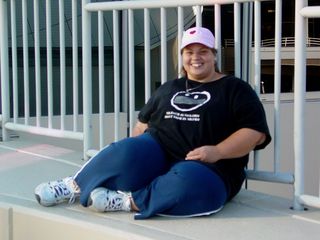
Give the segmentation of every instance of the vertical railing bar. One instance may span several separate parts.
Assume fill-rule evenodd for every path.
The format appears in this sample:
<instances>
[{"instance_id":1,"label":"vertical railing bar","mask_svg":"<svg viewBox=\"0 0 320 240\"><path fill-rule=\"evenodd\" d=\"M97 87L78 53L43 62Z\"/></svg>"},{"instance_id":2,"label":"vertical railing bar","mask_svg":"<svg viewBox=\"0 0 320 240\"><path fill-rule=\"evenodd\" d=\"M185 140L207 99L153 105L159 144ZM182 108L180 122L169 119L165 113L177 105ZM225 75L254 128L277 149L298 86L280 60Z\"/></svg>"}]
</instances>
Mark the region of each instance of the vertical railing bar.
<instances>
[{"instance_id":1,"label":"vertical railing bar","mask_svg":"<svg viewBox=\"0 0 320 240\"><path fill-rule=\"evenodd\" d=\"M167 40L166 31L167 27L166 14L166 10L163 6L160 10L161 16L161 82L162 84L166 82L167 80Z\"/></svg>"},{"instance_id":2,"label":"vertical railing bar","mask_svg":"<svg viewBox=\"0 0 320 240\"><path fill-rule=\"evenodd\" d=\"M240 26L241 21L241 17L240 10L241 12L240 3L236 2L235 4L234 2L234 50L235 72L235 76L241 78L241 65L240 67L241 61L241 38L240 40L241 32L241 24Z\"/></svg>"},{"instance_id":3,"label":"vertical railing bar","mask_svg":"<svg viewBox=\"0 0 320 240\"><path fill-rule=\"evenodd\" d=\"M8 20L8 5L7 1L0 1L0 24L1 24L0 28L1 32L0 39L0 54L1 54L0 58L1 70L0 68L1 76L0 78L1 82L1 96L2 116L2 141L9 141L9 136L8 131L4 125L8 122L10 117L9 92L9 68L8 45L8 24L7 26Z\"/></svg>"},{"instance_id":4,"label":"vertical railing bar","mask_svg":"<svg viewBox=\"0 0 320 240\"><path fill-rule=\"evenodd\" d=\"M52 23L51 16L51 0L46 0L46 41L47 61L47 93L48 105L47 103L48 109L48 128L52 128L53 116L53 96L52 75L52 26L51 21Z\"/></svg>"},{"instance_id":5,"label":"vertical railing bar","mask_svg":"<svg viewBox=\"0 0 320 240\"><path fill-rule=\"evenodd\" d=\"M252 81L251 77L253 68L252 67L253 60L252 55L253 43L252 38L253 40L253 29L254 15L253 17L254 9L254 2L249 2L249 18L248 25L249 23L248 32L249 30L248 37L248 57L248 76L250 76L248 82L253 83L250 81Z\"/></svg>"},{"instance_id":6,"label":"vertical railing bar","mask_svg":"<svg viewBox=\"0 0 320 240\"><path fill-rule=\"evenodd\" d=\"M261 2L259 1L255 1L254 8L255 22L254 37L255 57L255 64L254 62L255 68L254 87L254 89L258 95L260 95L260 91L261 73L261 56L260 52L261 48Z\"/></svg>"},{"instance_id":7,"label":"vertical railing bar","mask_svg":"<svg viewBox=\"0 0 320 240\"><path fill-rule=\"evenodd\" d=\"M60 115L61 113L60 119L61 121L60 126L61 130L65 130L65 125L66 105L66 76L65 78L66 71L65 58L66 60L65 51L65 31L64 10L64 0L59 0L59 25L60 33L59 31L60 49Z\"/></svg>"},{"instance_id":8,"label":"vertical railing bar","mask_svg":"<svg viewBox=\"0 0 320 240\"><path fill-rule=\"evenodd\" d=\"M134 49L135 51L134 40L134 13L132 9L128 9L128 34L129 40L128 38L129 52L129 134L132 134L134 125L135 117L135 68L134 70L135 66L134 60L135 56Z\"/></svg>"},{"instance_id":9,"label":"vertical railing bar","mask_svg":"<svg viewBox=\"0 0 320 240\"><path fill-rule=\"evenodd\" d=\"M104 127L105 99L105 95L104 91L105 87L104 78L105 78L104 73L105 69L104 68L104 38L103 17L103 13L102 11L98 11L98 58L99 64L98 62L99 68L99 119L99 146L101 150L104 146Z\"/></svg>"},{"instance_id":10,"label":"vertical railing bar","mask_svg":"<svg viewBox=\"0 0 320 240\"><path fill-rule=\"evenodd\" d=\"M144 48L145 66L145 102L147 102L151 95L151 74L150 69L151 65L150 48L150 13L149 9L145 8L144 11L144 40L145 44Z\"/></svg>"},{"instance_id":11,"label":"vertical railing bar","mask_svg":"<svg viewBox=\"0 0 320 240\"><path fill-rule=\"evenodd\" d=\"M23 0L22 3L22 18L23 38L23 62L24 88L24 111L25 125L28 125L29 123L30 112L29 93L29 56L28 52L29 48L28 43L28 39L27 10L27 0Z\"/></svg>"},{"instance_id":12,"label":"vertical railing bar","mask_svg":"<svg viewBox=\"0 0 320 240\"><path fill-rule=\"evenodd\" d=\"M129 129L128 118L129 118L128 97L129 90L128 89L128 83L129 79L128 72L128 65L129 61L128 56L129 55L128 50L128 37L129 39L128 32L128 11L126 10L122 10L122 14L121 35L122 44L121 45L122 50L121 57L122 55L121 66L122 66L121 71L121 76L122 82L121 80L122 85L121 89L122 95L121 97L122 101L121 107L123 112L127 113L126 120L127 125L127 129ZM129 131L127 131L127 136L129 136Z\"/></svg>"},{"instance_id":13,"label":"vertical railing bar","mask_svg":"<svg viewBox=\"0 0 320 240\"><path fill-rule=\"evenodd\" d=\"M214 20L215 38L215 48L216 48L218 52L216 57L217 65L220 71L221 71L221 60L222 62L221 53L222 49L221 44L221 5L219 4L215 4L214 7Z\"/></svg>"},{"instance_id":14,"label":"vertical railing bar","mask_svg":"<svg viewBox=\"0 0 320 240\"><path fill-rule=\"evenodd\" d=\"M19 102L18 101L18 83L17 74L18 70L17 65L17 46L16 19L16 2L15 0L11 0L10 13L11 11L11 44L12 50L11 48L12 60L12 74L13 94L13 119L14 123L17 123L18 115Z\"/></svg>"},{"instance_id":15,"label":"vertical railing bar","mask_svg":"<svg viewBox=\"0 0 320 240\"><path fill-rule=\"evenodd\" d=\"M72 70L73 74L73 131L78 131L78 124L79 104L79 97L78 90L79 92L78 81L78 69L79 71L78 62L78 31L77 10L77 0L72 0L72 52L72 58L73 66Z\"/></svg>"},{"instance_id":16,"label":"vertical railing bar","mask_svg":"<svg viewBox=\"0 0 320 240\"><path fill-rule=\"evenodd\" d=\"M41 119L41 84L40 63L40 48L39 23L39 0L34 0L34 35L35 65L35 82L36 102L36 126L39 127L42 125L40 123Z\"/></svg>"},{"instance_id":17,"label":"vertical railing bar","mask_svg":"<svg viewBox=\"0 0 320 240\"><path fill-rule=\"evenodd\" d=\"M294 196L295 194L294 203L294 209L299 210L303 209L302 203L301 205L298 200L299 196L304 193L304 164L305 138L304 134L305 124L304 120L305 112L305 107L304 100L305 102L306 82L306 39L307 19L300 14L300 10L307 6L307 0L295 0L295 46L294 69L294 153L295 169Z\"/></svg>"},{"instance_id":18,"label":"vertical railing bar","mask_svg":"<svg viewBox=\"0 0 320 240\"><path fill-rule=\"evenodd\" d=\"M250 41L249 35L251 31L249 29L249 18L250 16L249 11L250 11L249 7L249 3L244 3L242 9L242 19L241 17L242 22L241 26L242 26L241 51L241 77L243 80L248 82L249 78L249 73L248 71L249 65L248 61L249 57L249 39Z\"/></svg>"},{"instance_id":19,"label":"vertical railing bar","mask_svg":"<svg viewBox=\"0 0 320 240\"><path fill-rule=\"evenodd\" d=\"M82 40L83 52L82 56L83 76L83 129L84 138L83 143L84 155L84 159L88 161L88 151L92 146L92 62L91 55L92 57L91 50L91 13L85 10L85 5L91 1L89 0L82 0Z\"/></svg>"},{"instance_id":20,"label":"vertical railing bar","mask_svg":"<svg viewBox=\"0 0 320 240\"><path fill-rule=\"evenodd\" d=\"M180 51L181 42L183 34L184 28L184 12L183 7L178 7L178 37L177 35L178 43L177 51L178 61L178 76L181 77L182 61L182 57Z\"/></svg>"},{"instance_id":21,"label":"vertical railing bar","mask_svg":"<svg viewBox=\"0 0 320 240\"><path fill-rule=\"evenodd\" d=\"M255 18L253 14L254 12L254 2L249 2L248 5L248 11L249 17L248 15L249 20L248 21L249 26L248 27L248 57L247 61L248 65L247 69L248 73L248 81L251 85L253 80L251 79L252 73L253 70L254 72L255 67L254 65L255 59L252 55L252 51L253 47L252 44L253 26L254 18ZM259 167L258 165L259 163L260 154L258 150L254 150L256 151L253 151L253 169L258 171Z\"/></svg>"},{"instance_id":22,"label":"vertical railing bar","mask_svg":"<svg viewBox=\"0 0 320 240\"><path fill-rule=\"evenodd\" d=\"M260 53L261 45L261 2L259 1L255 1L254 6L254 50L254 67L255 65L254 72L254 89L258 96L260 96L261 68L261 57ZM259 151L254 151L254 170L258 170L259 168Z\"/></svg>"},{"instance_id":23,"label":"vertical railing bar","mask_svg":"<svg viewBox=\"0 0 320 240\"><path fill-rule=\"evenodd\" d=\"M196 11L196 25L197 27L201 27L202 25L202 19L201 6L198 5L195 7Z\"/></svg>"},{"instance_id":24,"label":"vertical railing bar","mask_svg":"<svg viewBox=\"0 0 320 240\"><path fill-rule=\"evenodd\" d=\"M274 172L278 172L280 167L280 155L281 151L280 144L281 137L280 118L280 104L281 82L281 40L282 30L281 26L282 12L282 0L278 0L275 4L276 4L275 9L275 56L274 64L275 66L274 73L275 78L274 87L274 141Z\"/></svg>"},{"instance_id":25,"label":"vertical railing bar","mask_svg":"<svg viewBox=\"0 0 320 240\"><path fill-rule=\"evenodd\" d=\"M113 38L114 50L114 141L118 141L120 137L119 130L120 132L120 78L120 58L119 29L120 31L119 24L119 11L117 10L113 10L113 34L114 40Z\"/></svg>"}]
</instances>

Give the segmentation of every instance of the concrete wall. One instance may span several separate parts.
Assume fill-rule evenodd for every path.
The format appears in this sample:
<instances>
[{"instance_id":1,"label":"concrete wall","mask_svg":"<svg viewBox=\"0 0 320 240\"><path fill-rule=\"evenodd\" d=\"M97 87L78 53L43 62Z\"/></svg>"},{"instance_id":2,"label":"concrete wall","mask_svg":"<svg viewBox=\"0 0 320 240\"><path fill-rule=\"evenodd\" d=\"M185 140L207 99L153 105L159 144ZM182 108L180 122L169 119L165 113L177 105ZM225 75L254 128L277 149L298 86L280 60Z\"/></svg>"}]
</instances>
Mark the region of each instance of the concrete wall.
<instances>
[{"instance_id":1,"label":"concrete wall","mask_svg":"<svg viewBox=\"0 0 320 240\"><path fill-rule=\"evenodd\" d=\"M0 240L49 240L66 239L89 240L87 239L103 240L108 239L113 240L136 239L147 240L152 238L139 235L135 233L131 233L124 226L123 230L116 229L107 225L94 224L86 219L77 219L73 216L66 217L61 215L57 215L52 213L41 211L16 205L8 205L0 202Z\"/></svg>"}]
</instances>

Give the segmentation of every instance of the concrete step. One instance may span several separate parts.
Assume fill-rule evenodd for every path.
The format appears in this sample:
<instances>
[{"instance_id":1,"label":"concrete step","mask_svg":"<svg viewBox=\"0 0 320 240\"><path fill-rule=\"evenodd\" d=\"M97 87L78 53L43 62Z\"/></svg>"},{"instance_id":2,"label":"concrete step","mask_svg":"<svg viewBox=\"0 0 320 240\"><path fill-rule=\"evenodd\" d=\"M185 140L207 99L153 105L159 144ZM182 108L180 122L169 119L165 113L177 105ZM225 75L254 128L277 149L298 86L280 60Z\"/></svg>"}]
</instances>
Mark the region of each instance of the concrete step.
<instances>
[{"instance_id":1,"label":"concrete step","mask_svg":"<svg viewBox=\"0 0 320 240\"><path fill-rule=\"evenodd\" d=\"M53 207L42 207L36 201L33 194L35 186L41 182L59 178L70 175L76 172L84 162L80 152L63 147L49 144L17 139L9 142L0 143L0 240L38 240L75 239L79 240L90 239L162 239L178 240L187 239L201 240L212 239L244 239L248 240L267 239L319 239L320 233L320 210L311 208L307 211L294 211L290 209L292 200L243 189L237 197L225 206L221 212L211 216L192 218L180 218L156 217L146 220L133 220L133 213L118 212L114 213L97 213L81 206L77 203L72 205L64 204Z\"/></svg>"}]
</instances>

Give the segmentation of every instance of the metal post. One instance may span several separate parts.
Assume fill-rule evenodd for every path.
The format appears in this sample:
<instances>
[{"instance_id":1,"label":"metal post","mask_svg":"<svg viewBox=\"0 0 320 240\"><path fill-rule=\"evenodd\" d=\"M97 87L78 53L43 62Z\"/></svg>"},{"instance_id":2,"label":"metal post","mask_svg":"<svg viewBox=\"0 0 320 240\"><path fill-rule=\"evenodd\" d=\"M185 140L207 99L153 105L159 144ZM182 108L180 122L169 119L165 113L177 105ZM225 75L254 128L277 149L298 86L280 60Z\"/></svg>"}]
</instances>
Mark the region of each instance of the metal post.
<instances>
[{"instance_id":1,"label":"metal post","mask_svg":"<svg viewBox=\"0 0 320 240\"><path fill-rule=\"evenodd\" d=\"M261 2L259 1L255 1L254 6L254 14L255 24L254 31L254 40L255 44L254 45L255 49L254 54L255 52L254 59L255 72L254 79L254 88L257 94L260 95L260 91L261 73L261 52L260 54L261 46Z\"/></svg>"},{"instance_id":2,"label":"metal post","mask_svg":"<svg viewBox=\"0 0 320 240\"><path fill-rule=\"evenodd\" d=\"M46 43L47 63L47 92L48 98L47 96L48 105L47 103L48 111L48 128L52 128L53 124L53 87L52 80L53 74L53 69L52 64L53 66L52 59L52 30L51 9L51 0L46 0Z\"/></svg>"},{"instance_id":3,"label":"metal post","mask_svg":"<svg viewBox=\"0 0 320 240\"><path fill-rule=\"evenodd\" d=\"M166 33L167 28L166 13L166 9L162 7L160 11L161 11L161 82L162 84L166 82L167 80L167 34L166 36L167 32Z\"/></svg>"},{"instance_id":4,"label":"metal post","mask_svg":"<svg viewBox=\"0 0 320 240\"><path fill-rule=\"evenodd\" d=\"M135 60L134 62L135 57L134 32L134 12L131 8L128 11L128 34L129 38L128 42L129 50L129 134L131 135L133 131L134 124L135 118L135 66Z\"/></svg>"},{"instance_id":5,"label":"metal post","mask_svg":"<svg viewBox=\"0 0 320 240\"><path fill-rule=\"evenodd\" d=\"M23 69L24 89L24 109L25 125L29 125L30 111L30 106L29 95L30 97L29 90L29 55L28 50L29 52L28 39L28 34L27 5L27 0L23 0L22 3L22 21L23 41Z\"/></svg>"},{"instance_id":6,"label":"metal post","mask_svg":"<svg viewBox=\"0 0 320 240\"><path fill-rule=\"evenodd\" d=\"M294 71L294 153L295 167L294 200L294 209L299 210L303 209L302 203L301 205L298 200L300 195L302 195L304 191L304 125L305 107L304 100L305 102L306 70L306 30L307 26L306 23L306 19L300 14L300 10L307 5L307 0L296 0L295 3L295 57L294 64L295 62Z\"/></svg>"},{"instance_id":7,"label":"metal post","mask_svg":"<svg viewBox=\"0 0 320 240\"><path fill-rule=\"evenodd\" d=\"M182 57L180 51L181 42L183 34L184 28L184 11L182 7L178 7L178 32L177 36L178 42L177 52L178 60L178 76L181 77L182 62Z\"/></svg>"},{"instance_id":8,"label":"metal post","mask_svg":"<svg viewBox=\"0 0 320 240\"><path fill-rule=\"evenodd\" d=\"M36 86L35 84L36 92L36 126L40 127L41 125L40 120L41 122L41 75L40 70L41 72L40 61L40 40L39 13L39 0L34 0L34 39L35 59L35 76Z\"/></svg>"},{"instance_id":9,"label":"metal post","mask_svg":"<svg viewBox=\"0 0 320 240\"><path fill-rule=\"evenodd\" d=\"M1 56L0 60L1 68L1 93L2 99L1 97L2 111L2 139L3 141L7 141L9 137L8 132L5 127L5 123L9 121L10 114L9 97L9 75L8 48L8 27L7 25L8 21L7 10L8 12L7 1L2 0L0 4L1 24L0 31L1 29L1 35L0 33L1 38L0 43L1 41L1 46L0 50Z\"/></svg>"},{"instance_id":10,"label":"metal post","mask_svg":"<svg viewBox=\"0 0 320 240\"><path fill-rule=\"evenodd\" d=\"M150 69L151 65L150 46L150 13L149 9L144 9L144 40L145 44L144 48L145 66L145 102L147 102L151 95L151 74Z\"/></svg>"},{"instance_id":11,"label":"metal post","mask_svg":"<svg viewBox=\"0 0 320 240\"><path fill-rule=\"evenodd\" d=\"M19 107L18 98L18 81L17 52L17 37L16 28L17 30L16 23L16 2L15 0L11 0L10 4L11 14L11 40L12 68L12 78L13 98L13 122L17 124L18 118L18 111Z\"/></svg>"},{"instance_id":12,"label":"metal post","mask_svg":"<svg viewBox=\"0 0 320 240\"><path fill-rule=\"evenodd\" d=\"M249 20L250 20L250 8L249 3L244 3L243 5L242 24L242 55L242 62L241 60L242 66L242 71L241 69L242 75L242 79L247 82L248 82L249 78L249 73L248 69L249 65L248 58L249 60L249 52L251 48L251 41L250 34L251 32Z\"/></svg>"},{"instance_id":13,"label":"metal post","mask_svg":"<svg viewBox=\"0 0 320 240\"><path fill-rule=\"evenodd\" d=\"M77 8L77 0L72 0L72 50L73 48L72 55L72 59L73 67L72 65L73 85L73 131L78 131L78 118L79 98L78 90L79 92L78 83L78 32L78 26L77 13L78 15Z\"/></svg>"},{"instance_id":14,"label":"metal post","mask_svg":"<svg viewBox=\"0 0 320 240\"><path fill-rule=\"evenodd\" d=\"M254 49L255 47L254 54L254 88L258 96L260 95L261 72L261 52L260 54L261 46L261 2L259 1L255 1L254 6L254 27ZM259 151L254 151L254 170L258 170L260 166L259 165L259 161L260 155Z\"/></svg>"},{"instance_id":15,"label":"metal post","mask_svg":"<svg viewBox=\"0 0 320 240\"><path fill-rule=\"evenodd\" d=\"M196 16L196 26L198 27L202 27L202 16L201 7L202 6L198 5L193 8L195 8Z\"/></svg>"},{"instance_id":16,"label":"metal post","mask_svg":"<svg viewBox=\"0 0 320 240\"><path fill-rule=\"evenodd\" d=\"M82 0L82 31L83 39L82 37L83 44L82 42L83 48L83 84L83 129L84 139L83 143L84 149L84 159L87 160L88 158L87 151L91 148L92 144L92 73L91 46L91 13L84 8L85 4L90 2L90 0Z\"/></svg>"},{"instance_id":17,"label":"metal post","mask_svg":"<svg viewBox=\"0 0 320 240\"><path fill-rule=\"evenodd\" d=\"M240 25L241 21L241 17L240 10L241 12L240 3L235 2L237 3L234 3L234 50L235 72L235 76L241 78L241 37L240 39L241 33Z\"/></svg>"},{"instance_id":18,"label":"metal post","mask_svg":"<svg viewBox=\"0 0 320 240\"><path fill-rule=\"evenodd\" d=\"M121 106L122 108L122 112L128 113L127 114L126 118L127 128L127 136L131 135L130 134L129 125L128 126L129 118L128 95L129 89L128 91L129 79L129 70L128 47L128 10L122 10L122 16L121 37L121 43L122 41L121 48L122 48L121 55L121 85L122 85L121 90L121 96L122 102Z\"/></svg>"},{"instance_id":19,"label":"metal post","mask_svg":"<svg viewBox=\"0 0 320 240\"><path fill-rule=\"evenodd\" d=\"M105 122L104 124L105 102L105 91L104 93L105 85L105 77L104 70L105 72L104 63L104 38L103 17L103 13L102 11L98 11L98 44L99 74L99 149L102 149L104 146L104 141L105 137L104 134L104 130Z\"/></svg>"},{"instance_id":20,"label":"metal post","mask_svg":"<svg viewBox=\"0 0 320 240\"><path fill-rule=\"evenodd\" d=\"M219 4L215 4L214 7L214 14L215 36L215 47L218 51L216 58L218 68L221 70L221 64L222 66L221 60L222 62L221 53L222 49L221 44L221 5Z\"/></svg>"},{"instance_id":21,"label":"metal post","mask_svg":"<svg viewBox=\"0 0 320 240\"><path fill-rule=\"evenodd\" d=\"M114 51L114 141L118 141L120 137L119 134L120 124L120 53L119 34L120 30L119 29L119 11L117 10L113 10L113 25L114 23L113 31L114 41L113 39Z\"/></svg>"},{"instance_id":22,"label":"metal post","mask_svg":"<svg viewBox=\"0 0 320 240\"><path fill-rule=\"evenodd\" d=\"M65 41L65 16L64 12L65 12L64 4L64 0L59 0L59 31L60 51L60 121L61 119L60 128L61 130L65 130L66 106L66 62Z\"/></svg>"},{"instance_id":23,"label":"metal post","mask_svg":"<svg viewBox=\"0 0 320 240\"><path fill-rule=\"evenodd\" d=\"M281 151L280 142L280 135L281 137L280 130L281 132L280 123L280 105L281 83L281 40L282 30L281 26L282 14L282 0L278 0L276 3L276 8L275 31L275 57L274 66L275 64L274 73L275 78L274 83L274 120L274 172L278 172L280 167L280 149Z\"/></svg>"}]
</instances>

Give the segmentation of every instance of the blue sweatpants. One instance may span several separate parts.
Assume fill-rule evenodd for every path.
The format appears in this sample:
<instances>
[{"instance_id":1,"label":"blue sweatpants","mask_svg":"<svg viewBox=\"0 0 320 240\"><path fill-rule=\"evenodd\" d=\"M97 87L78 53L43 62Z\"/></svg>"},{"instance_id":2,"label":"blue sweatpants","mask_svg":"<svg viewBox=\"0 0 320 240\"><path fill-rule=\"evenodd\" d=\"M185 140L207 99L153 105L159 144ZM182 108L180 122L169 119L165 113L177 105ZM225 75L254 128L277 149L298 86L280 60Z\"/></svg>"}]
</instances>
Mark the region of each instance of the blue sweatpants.
<instances>
[{"instance_id":1,"label":"blue sweatpants","mask_svg":"<svg viewBox=\"0 0 320 240\"><path fill-rule=\"evenodd\" d=\"M217 174L201 163L197 161L189 161L183 160L173 163L167 159L163 150L159 144L148 132L137 137L127 138L112 144L103 149L86 163L75 176L75 180L81 190L80 202L83 206L87 206L87 202L91 192L98 187L104 187L112 190L131 191L133 199L140 212L135 215L135 219L144 219L156 215L189 216L207 215L216 212L222 208L227 198L226 188L222 180Z\"/></svg>"}]
</instances>

